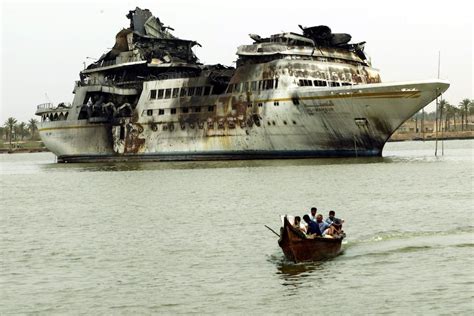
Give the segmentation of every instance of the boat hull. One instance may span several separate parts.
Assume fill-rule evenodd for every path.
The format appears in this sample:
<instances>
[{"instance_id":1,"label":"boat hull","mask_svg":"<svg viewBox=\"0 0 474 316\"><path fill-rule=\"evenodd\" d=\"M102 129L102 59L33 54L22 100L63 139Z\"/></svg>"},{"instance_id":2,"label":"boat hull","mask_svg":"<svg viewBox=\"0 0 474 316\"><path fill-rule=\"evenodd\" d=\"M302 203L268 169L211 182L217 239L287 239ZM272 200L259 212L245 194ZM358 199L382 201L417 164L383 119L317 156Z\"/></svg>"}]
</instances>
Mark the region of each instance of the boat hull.
<instances>
[{"instance_id":1,"label":"boat hull","mask_svg":"<svg viewBox=\"0 0 474 316\"><path fill-rule=\"evenodd\" d=\"M373 84L334 88L327 90L305 88L293 91L280 92L284 95L260 96L261 100L253 100L260 105L258 115L248 111L239 122L237 118L221 116L208 118L213 120L212 126L208 125L208 121L193 121L190 117L172 122L157 122L141 117L129 124L135 132L127 134L121 145L117 146L116 134L117 127L110 123L98 123L85 120L74 120L43 122L39 125L40 135L47 148L57 155L59 162L136 161L268 159L328 157L362 157L381 156L384 145L391 135L401 124L447 89L450 84L437 80L428 82L389 84ZM293 101L296 94L299 101ZM248 122L256 117L256 122Z\"/></svg>"},{"instance_id":2,"label":"boat hull","mask_svg":"<svg viewBox=\"0 0 474 316\"><path fill-rule=\"evenodd\" d=\"M343 237L337 238L332 238L316 237L313 239L302 238L301 234L295 231L295 230L288 221L286 217L284 219L284 225L281 229L281 234L278 243L287 259L294 262L317 261L328 259L336 256L341 253L342 243Z\"/></svg>"}]
</instances>

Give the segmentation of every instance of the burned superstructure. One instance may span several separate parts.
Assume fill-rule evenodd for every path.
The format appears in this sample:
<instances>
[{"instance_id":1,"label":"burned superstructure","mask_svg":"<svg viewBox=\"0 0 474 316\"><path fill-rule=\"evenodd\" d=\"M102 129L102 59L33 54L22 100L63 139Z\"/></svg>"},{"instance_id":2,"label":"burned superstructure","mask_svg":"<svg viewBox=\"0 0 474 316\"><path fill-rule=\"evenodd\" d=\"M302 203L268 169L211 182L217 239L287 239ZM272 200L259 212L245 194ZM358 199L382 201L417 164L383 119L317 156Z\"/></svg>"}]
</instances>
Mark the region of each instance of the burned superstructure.
<instances>
[{"instance_id":1,"label":"burned superstructure","mask_svg":"<svg viewBox=\"0 0 474 316\"><path fill-rule=\"evenodd\" d=\"M147 160L242 159L335 156L374 156L381 155L384 144L398 126L448 88L449 84L439 80L383 84L378 70L374 69L364 52L364 43L350 43L351 35L343 33L334 33L326 26L300 27L303 34L289 32L263 37L252 33L253 44L240 46L237 51L238 58L236 68L219 65L202 65L192 50L197 41L179 39L172 34L173 29L165 25L148 10L137 8L126 15L130 20L130 27L119 31L112 49L82 71L74 89L75 96L72 105L58 105L45 104L38 106L37 114L41 116L40 134L46 146L58 156L58 161Z\"/></svg>"}]
</instances>

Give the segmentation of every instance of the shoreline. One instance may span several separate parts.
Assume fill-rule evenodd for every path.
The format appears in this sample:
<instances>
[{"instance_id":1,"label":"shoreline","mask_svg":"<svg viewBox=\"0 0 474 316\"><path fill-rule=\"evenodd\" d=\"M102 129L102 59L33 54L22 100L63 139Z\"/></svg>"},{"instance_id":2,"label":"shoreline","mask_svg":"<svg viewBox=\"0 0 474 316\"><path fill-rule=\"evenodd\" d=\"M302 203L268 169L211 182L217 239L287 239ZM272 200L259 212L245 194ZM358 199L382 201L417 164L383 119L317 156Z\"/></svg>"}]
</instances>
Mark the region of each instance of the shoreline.
<instances>
[{"instance_id":1,"label":"shoreline","mask_svg":"<svg viewBox=\"0 0 474 316\"><path fill-rule=\"evenodd\" d=\"M0 154L8 154L23 153L27 153L46 152L50 152L47 148L43 147L41 148L17 148L13 149L7 148L0 148Z\"/></svg>"}]
</instances>

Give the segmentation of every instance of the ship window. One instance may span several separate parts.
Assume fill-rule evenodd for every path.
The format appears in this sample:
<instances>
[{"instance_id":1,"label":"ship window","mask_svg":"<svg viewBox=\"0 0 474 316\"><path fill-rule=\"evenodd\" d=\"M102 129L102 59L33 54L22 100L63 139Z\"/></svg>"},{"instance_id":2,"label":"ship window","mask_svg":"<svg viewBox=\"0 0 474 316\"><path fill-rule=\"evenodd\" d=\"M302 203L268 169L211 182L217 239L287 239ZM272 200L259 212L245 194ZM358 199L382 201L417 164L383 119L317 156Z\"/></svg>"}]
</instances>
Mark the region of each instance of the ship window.
<instances>
[{"instance_id":1,"label":"ship window","mask_svg":"<svg viewBox=\"0 0 474 316\"><path fill-rule=\"evenodd\" d=\"M304 80L303 79L299 79L299 84L297 85L301 86L304 86Z\"/></svg>"},{"instance_id":2,"label":"ship window","mask_svg":"<svg viewBox=\"0 0 474 316\"><path fill-rule=\"evenodd\" d=\"M146 114L147 112L147 116L152 116L153 114L153 110L147 110Z\"/></svg>"},{"instance_id":3,"label":"ship window","mask_svg":"<svg viewBox=\"0 0 474 316\"><path fill-rule=\"evenodd\" d=\"M210 95L211 93L211 86L205 86L204 89L204 95Z\"/></svg>"},{"instance_id":4,"label":"ship window","mask_svg":"<svg viewBox=\"0 0 474 316\"><path fill-rule=\"evenodd\" d=\"M120 140L124 140L125 138L125 127L124 125L120 125Z\"/></svg>"},{"instance_id":5,"label":"ship window","mask_svg":"<svg viewBox=\"0 0 474 316\"><path fill-rule=\"evenodd\" d=\"M156 99L157 94L157 90L151 90L150 97L150 99Z\"/></svg>"},{"instance_id":6,"label":"ship window","mask_svg":"<svg viewBox=\"0 0 474 316\"><path fill-rule=\"evenodd\" d=\"M179 88L174 88L172 94L173 98L177 98L179 94Z\"/></svg>"},{"instance_id":7,"label":"ship window","mask_svg":"<svg viewBox=\"0 0 474 316\"><path fill-rule=\"evenodd\" d=\"M350 86L353 84L346 82L342 82L341 85L344 86Z\"/></svg>"},{"instance_id":8,"label":"ship window","mask_svg":"<svg viewBox=\"0 0 474 316\"><path fill-rule=\"evenodd\" d=\"M188 89L188 93L187 95L189 96L193 96L195 92L195 87L189 87Z\"/></svg>"},{"instance_id":9,"label":"ship window","mask_svg":"<svg viewBox=\"0 0 474 316\"><path fill-rule=\"evenodd\" d=\"M249 108L253 107L252 106L252 103L248 103L247 106Z\"/></svg>"},{"instance_id":10,"label":"ship window","mask_svg":"<svg viewBox=\"0 0 474 316\"><path fill-rule=\"evenodd\" d=\"M158 97L156 98L160 99L163 99L164 94L164 90L163 89L159 89L158 92Z\"/></svg>"},{"instance_id":11,"label":"ship window","mask_svg":"<svg viewBox=\"0 0 474 316\"><path fill-rule=\"evenodd\" d=\"M202 94L202 89L203 91L202 87L196 87L195 94L197 96L201 96Z\"/></svg>"},{"instance_id":12,"label":"ship window","mask_svg":"<svg viewBox=\"0 0 474 316\"><path fill-rule=\"evenodd\" d=\"M249 88L249 82L244 82L243 85L243 92L247 92Z\"/></svg>"},{"instance_id":13,"label":"ship window","mask_svg":"<svg viewBox=\"0 0 474 316\"><path fill-rule=\"evenodd\" d=\"M182 113L188 113L189 111L190 110L186 107L184 107L181 109Z\"/></svg>"},{"instance_id":14,"label":"ship window","mask_svg":"<svg viewBox=\"0 0 474 316\"><path fill-rule=\"evenodd\" d=\"M299 99L297 98L293 98L292 101L294 105L299 105Z\"/></svg>"},{"instance_id":15,"label":"ship window","mask_svg":"<svg viewBox=\"0 0 474 316\"><path fill-rule=\"evenodd\" d=\"M187 92L187 88L186 87L182 87L180 91L180 97L182 97L186 96Z\"/></svg>"},{"instance_id":16,"label":"ship window","mask_svg":"<svg viewBox=\"0 0 474 316\"><path fill-rule=\"evenodd\" d=\"M306 86L313 86L312 81L310 80L305 80Z\"/></svg>"},{"instance_id":17,"label":"ship window","mask_svg":"<svg viewBox=\"0 0 474 316\"><path fill-rule=\"evenodd\" d=\"M274 106L279 106L279 101L274 101Z\"/></svg>"},{"instance_id":18,"label":"ship window","mask_svg":"<svg viewBox=\"0 0 474 316\"><path fill-rule=\"evenodd\" d=\"M236 83L234 86L234 92L239 93L240 93L241 87L241 83Z\"/></svg>"},{"instance_id":19,"label":"ship window","mask_svg":"<svg viewBox=\"0 0 474 316\"><path fill-rule=\"evenodd\" d=\"M251 89L252 91L256 91L257 89L257 82L256 81L252 81L251 84Z\"/></svg>"},{"instance_id":20,"label":"ship window","mask_svg":"<svg viewBox=\"0 0 474 316\"><path fill-rule=\"evenodd\" d=\"M165 113L164 114L165 110L163 109L159 109L158 114L159 115L164 115Z\"/></svg>"},{"instance_id":21,"label":"ship window","mask_svg":"<svg viewBox=\"0 0 474 316\"><path fill-rule=\"evenodd\" d=\"M194 110L194 112L199 113L197 112L201 112L201 107L197 106L199 107L195 107Z\"/></svg>"},{"instance_id":22,"label":"ship window","mask_svg":"<svg viewBox=\"0 0 474 316\"><path fill-rule=\"evenodd\" d=\"M327 85L326 81L322 80L314 80L314 86L327 86Z\"/></svg>"},{"instance_id":23,"label":"ship window","mask_svg":"<svg viewBox=\"0 0 474 316\"><path fill-rule=\"evenodd\" d=\"M271 80L266 80L266 89L273 89L273 79L269 79Z\"/></svg>"},{"instance_id":24,"label":"ship window","mask_svg":"<svg viewBox=\"0 0 474 316\"><path fill-rule=\"evenodd\" d=\"M277 89L278 89L278 80L279 82L278 78L276 79L275 80L275 84L274 88Z\"/></svg>"},{"instance_id":25,"label":"ship window","mask_svg":"<svg viewBox=\"0 0 474 316\"><path fill-rule=\"evenodd\" d=\"M263 105L263 103L258 103L258 107L262 107Z\"/></svg>"},{"instance_id":26,"label":"ship window","mask_svg":"<svg viewBox=\"0 0 474 316\"><path fill-rule=\"evenodd\" d=\"M214 110L214 106L210 105L212 106L208 106L208 112L213 112Z\"/></svg>"},{"instance_id":27,"label":"ship window","mask_svg":"<svg viewBox=\"0 0 474 316\"><path fill-rule=\"evenodd\" d=\"M172 89L166 89L165 92L165 99L167 99L171 98L171 93Z\"/></svg>"},{"instance_id":28,"label":"ship window","mask_svg":"<svg viewBox=\"0 0 474 316\"><path fill-rule=\"evenodd\" d=\"M261 81L258 81L258 90L262 90L263 82L263 80L259 80Z\"/></svg>"},{"instance_id":29,"label":"ship window","mask_svg":"<svg viewBox=\"0 0 474 316\"><path fill-rule=\"evenodd\" d=\"M176 108L171 108L170 110L170 114L176 114Z\"/></svg>"}]
</instances>

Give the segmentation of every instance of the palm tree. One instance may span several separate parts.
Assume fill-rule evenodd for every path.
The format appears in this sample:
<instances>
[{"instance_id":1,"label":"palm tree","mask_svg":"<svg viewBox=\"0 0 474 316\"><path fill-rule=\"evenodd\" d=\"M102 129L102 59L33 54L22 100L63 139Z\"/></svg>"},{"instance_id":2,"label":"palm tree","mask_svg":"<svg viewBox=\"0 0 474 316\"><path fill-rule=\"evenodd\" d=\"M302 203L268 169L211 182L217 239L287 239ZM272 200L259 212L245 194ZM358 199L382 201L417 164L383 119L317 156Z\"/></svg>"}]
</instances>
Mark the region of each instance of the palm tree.
<instances>
[{"instance_id":1,"label":"palm tree","mask_svg":"<svg viewBox=\"0 0 474 316\"><path fill-rule=\"evenodd\" d=\"M18 134L20 135L22 142L27 132L26 123L24 122L22 122L17 125L18 129Z\"/></svg>"},{"instance_id":2,"label":"palm tree","mask_svg":"<svg viewBox=\"0 0 474 316\"><path fill-rule=\"evenodd\" d=\"M439 130L443 131L442 130L443 114L443 110L446 109L447 106L449 106L449 104L446 100L442 99L441 99L438 106L439 108ZM446 128L446 123L445 125L445 130Z\"/></svg>"},{"instance_id":3,"label":"palm tree","mask_svg":"<svg viewBox=\"0 0 474 316\"><path fill-rule=\"evenodd\" d=\"M449 104L447 104L446 107L446 129L449 130L451 126L451 118L453 119L453 123L454 131L456 130L456 119L457 109L456 107Z\"/></svg>"},{"instance_id":4,"label":"palm tree","mask_svg":"<svg viewBox=\"0 0 474 316\"><path fill-rule=\"evenodd\" d=\"M10 150L12 147L12 139L13 131L17 122L17 121L15 118L11 117L9 117L5 123L4 125L7 129L8 130L9 138Z\"/></svg>"},{"instance_id":5,"label":"palm tree","mask_svg":"<svg viewBox=\"0 0 474 316\"><path fill-rule=\"evenodd\" d=\"M464 125L467 129L468 122L469 110L468 110L472 105L472 100L465 98L467 99L463 99L460 103L459 106L463 114L464 122L462 122L463 129L464 131Z\"/></svg>"},{"instance_id":6,"label":"palm tree","mask_svg":"<svg viewBox=\"0 0 474 316\"><path fill-rule=\"evenodd\" d=\"M28 122L28 130L29 130L31 134L31 138L34 139L36 135L36 131L38 130L37 124L38 122L37 120L32 118Z\"/></svg>"}]
</instances>

